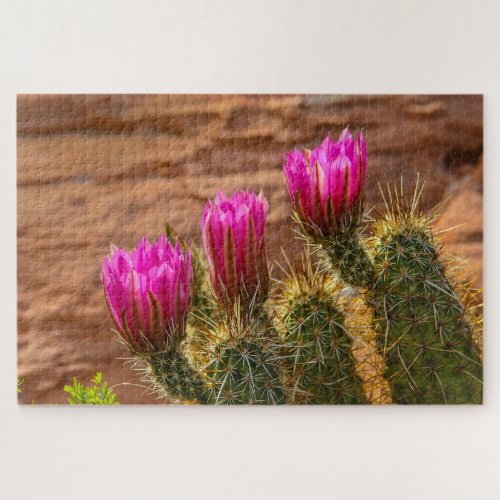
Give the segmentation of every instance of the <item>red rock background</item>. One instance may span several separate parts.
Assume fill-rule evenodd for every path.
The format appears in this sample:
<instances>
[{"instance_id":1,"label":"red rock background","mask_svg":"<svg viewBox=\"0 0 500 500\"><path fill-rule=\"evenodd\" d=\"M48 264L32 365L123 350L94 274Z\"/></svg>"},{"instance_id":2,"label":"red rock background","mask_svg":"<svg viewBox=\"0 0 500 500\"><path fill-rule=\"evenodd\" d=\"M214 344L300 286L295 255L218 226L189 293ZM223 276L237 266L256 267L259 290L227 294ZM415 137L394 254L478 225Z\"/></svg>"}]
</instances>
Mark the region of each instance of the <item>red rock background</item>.
<instances>
[{"instance_id":1,"label":"red rock background","mask_svg":"<svg viewBox=\"0 0 500 500\"><path fill-rule=\"evenodd\" d=\"M354 132L363 127L368 143L367 207L382 205L377 183L398 182L402 174L406 193L412 193L418 172L425 185L422 204L426 210L449 197L438 227L461 226L449 233L446 251L468 260L475 286L482 287L482 96L447 96L233 95L23 95L18 97L18 373L24 380L21 403L64 403L68 399L62 388L75 376L87 382L95 371L102 371L122 403L157 403L136 385L138 376L118 358L126 356L111 332L112 325L106 309L99 280L100 265L111 243L131 249L143 235L156 238L167 219L183 237L199 242L198 221L204 201L221 188L228 192L235 189L263 189L272 207L267 231L271 258L280 260L280 246L292 254L299 247L290 244L289 203L282 179L280 159L285 150L298 146L312 147L330 131L336 136L348 124Z\"/></svg>"}]
</instances>

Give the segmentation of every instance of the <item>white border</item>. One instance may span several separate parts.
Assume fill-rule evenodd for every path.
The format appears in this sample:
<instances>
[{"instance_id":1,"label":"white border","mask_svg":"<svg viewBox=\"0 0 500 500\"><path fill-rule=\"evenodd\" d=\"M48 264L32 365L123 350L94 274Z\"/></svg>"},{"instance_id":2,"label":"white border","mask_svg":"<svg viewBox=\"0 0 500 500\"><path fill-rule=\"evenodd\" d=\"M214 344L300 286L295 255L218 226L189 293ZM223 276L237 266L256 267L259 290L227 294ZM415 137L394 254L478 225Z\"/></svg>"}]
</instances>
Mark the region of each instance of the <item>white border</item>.
<instances>
[{"instance_id":1,"label":"white border","mask_svg":"<svg viewBox=\"0 0 500 500\"><path fill-rule=\"evenodd\" d=\"M342 1L255 0L246 2L212 0L174 1L1 1L0 6L0 152L1 295L0 373L0 497L7 499L129 499L133 498L218 499L304 499L315 498L382 499L489 499L498 497L500 454L500 374L498 329L498 257L500 198L496 192L500 179L500 73L498 60L500 4L494 0ZM15 394L16 346L15 94L25 92L164 92L485 93L485 290L486 316L485 405L477 407L446 407L204 408L144 407L114 408L17 407Z\"/></svg>"}]
</instances>

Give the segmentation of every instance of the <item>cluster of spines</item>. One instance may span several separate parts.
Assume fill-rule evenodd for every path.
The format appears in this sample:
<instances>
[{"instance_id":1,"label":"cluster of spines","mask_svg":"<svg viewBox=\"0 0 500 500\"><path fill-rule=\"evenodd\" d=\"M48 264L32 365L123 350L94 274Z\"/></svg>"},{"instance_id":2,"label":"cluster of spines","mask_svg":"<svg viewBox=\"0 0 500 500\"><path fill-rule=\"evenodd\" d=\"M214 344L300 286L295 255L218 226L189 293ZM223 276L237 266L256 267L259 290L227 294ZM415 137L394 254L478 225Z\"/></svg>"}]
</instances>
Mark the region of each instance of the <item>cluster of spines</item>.
<instances>
[{"instance_id":1,"label":"cluster of spines","mask_svg":"<svg viewBox=\"0 0 500 500\"><path fill-rule=\"evenodd\" d=\"M373 314L371 309L367 304L363 295L351 289L344 289L340 296L342 309L345 317L345 326L352 339L353 349L352 349L356 364L356 372L363 384L364 399L369 404L392 404L392 399L389 384L384 377L385 365L384 360L378 349L375 332L373 328Z\"/></svg>"}]
</instances>

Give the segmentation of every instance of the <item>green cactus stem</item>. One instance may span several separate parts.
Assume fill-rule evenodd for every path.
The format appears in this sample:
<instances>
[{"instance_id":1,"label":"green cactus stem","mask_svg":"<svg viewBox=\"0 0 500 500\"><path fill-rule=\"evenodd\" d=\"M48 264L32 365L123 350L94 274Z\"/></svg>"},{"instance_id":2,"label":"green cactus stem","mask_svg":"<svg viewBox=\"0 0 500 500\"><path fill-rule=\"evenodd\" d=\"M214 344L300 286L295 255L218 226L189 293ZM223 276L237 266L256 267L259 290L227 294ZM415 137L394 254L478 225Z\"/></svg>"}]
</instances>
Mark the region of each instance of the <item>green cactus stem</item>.
<instances>
[{"instance_id":1,"label":"green cactus stem","mask_svg":"<svg viewBox=\"0 0 500 500\"><path fill-rule=\"evenodd\" d=\"M206 403L204 392L203 378L193 362L189 353L189 342L185 339L172 338L170 342L165 342L163 348L159 349L151 344L143 335L141 343L132 342L117 332L119 341L133 356L130 360L134 369L142 375L141 380L149 385L149 391L171 403L184 404Z\"/></svg>"},{"instance_id":2,"label":"green cactus stem","mask_svg":"<svg viewBox=\"0 0 500 500\"><path fill-rule=\"evenodd\" d=\"M362 383L356 372L352 348L352 340L345 326L345 318L339 304L341 291L340 287L313 264L309 255L305 253L299 265L294 267L289 264L285 279L279 285L280 300L277 309L286 348L289 383L291 387L289 402L300 404L353 404L366 402L363 393Z\"/></svg>"},{"instance_id":3,"label":"green cactus stem","mask_svg":"<svg viewBox=\"0 0 500 500\"><path fill-rule=\"evenodd\" d=\"M369 252L360 236L358 220L346 219L335 234L324 235L317 226L302 221L295 213L293 217L298 226L297 234L320 258L323 263L326 272L331 272L332 267L344 283L355 288L367 288L374 280L374 271Z\"/></svg>"},{"instance_id":4,"label":"green cactus stem","mask_svg":"<svg viewBox=\"0 0 500 500\"><path fill-rule=\"evenodd\" d=\"M177 350L170 351L155 352L147 359L148 373L148 378L152 382L154 392L170 400L181 403L204 403L206 402L203 380L199 373L191 364L183 353Z\"/></svg>"},{"instance_id":5,"label":"green cactus stem","mask_svg":"<svg viewBox=\"0 0 500 500\"><path fill-rule=\"evenodd\" d=\"M203 371L205 380L207 402L214 404L266 404L273 405L285 403L285 392L281 376L281 346L270 321L262 314L253 314L253 310L243 313L236 302L233 313L209 325L205 336L198 336L206 341L197 345L197 356L199 361L204 361Z\"/></svg>"},{"instance_id":6,"label":"green cactus stem","mask_svg":"<svg viewBox=\"0 0 500 500\"><path fill-rule=\"evenodd\" d=\"M436 215L424 216L418 208L419 195L415 195L412 207L407 207L398 199L390 204L387 215L376 224L373 237L374 262L377 278L368 299L372 306L379 347L386 360L386 376L391 386L393 399L396 403L417 404L447 404L482 403L482 366L479 349L473 340L473 333L476 322L470 312L467 299L463 302L462 286L452 278L432 230L432 222Z\"/></svg>"}]
</instances>

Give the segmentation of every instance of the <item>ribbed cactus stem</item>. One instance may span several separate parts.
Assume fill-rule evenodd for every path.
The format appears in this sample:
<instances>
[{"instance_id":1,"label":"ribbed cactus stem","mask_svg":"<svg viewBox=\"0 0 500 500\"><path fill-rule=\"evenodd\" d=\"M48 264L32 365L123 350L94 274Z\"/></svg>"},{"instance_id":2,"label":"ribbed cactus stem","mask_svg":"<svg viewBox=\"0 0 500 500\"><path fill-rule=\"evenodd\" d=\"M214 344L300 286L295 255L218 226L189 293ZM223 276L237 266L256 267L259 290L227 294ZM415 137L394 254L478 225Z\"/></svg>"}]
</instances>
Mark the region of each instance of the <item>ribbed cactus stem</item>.
<instances>
[{"instance_id":1,"label":"ribbed cactus stem","mask_svg":"<svg viewBox=\"0 0 500 500\"><path fill-rule=\"evenodd\" d=\"M168 399L183 403L206 403L205 390L202 377L199 373L190 363L184 354L178 350L153 352L146 362L149 368L149 376L156 392L164 395Z\"/></svg>"},{"instance_id":2,"label":"ribbed cactus stem","mask_svg":"<svg viewBox=\"0 0 500 500\"><path fill-rule=\"evenodd\" d=\"M206 335L198 337L201 341L197 350L197 358L206 362L203 368L208 403L217 404L268 404L273 405L285 403L285 394L281 374L282 354L279 339L263 308L244 310L236 302L233 312L210 324Z\"/></svg>"},{"instance_id":3,"label":"ribbed cactus stem","mask_svg":"<svg viewBox=\"0 0 500 500\"><path fill-rule=\"evenodd\" d=\"M323 255L326 261L331 263L332 268L336 270L340 278L347 284L355 288L369 288L375 279L375 273L374 268L366 247L357 231L353 229L348 231L327 237L318 236L313 239L314 245L318 245L320 255Z\"/></svg>"},{"instance_id":4,"label":"ribbed cactus stem","mask_svg":"<svg viewBox=\"0 0 500 500\"><path fill-rule=\"evenodd\" d=\"M447 275L446 266L442 259L431 229L430 219L410 210L396 209L377 225L375 240L375 266L378 278L369 299L373 307L379 347L386 359L386 376L391 386L393 399L397 403L455 404L466 403L480 403L482 399L482 366L479 350L472 337L475 322L459 296L459 284L454 284Z\"/></svg>"},{"instance_id":5,"label":"ribbed cactus stem","mask_svg":"<svg viewBox=\"0 0 500 500\"><path fill-rule=\"evenodd\" d=\"M208 402L215 404L281 404L285 402L285 396L273 353L266 353L258 342L254 342L242 339L236 342L222 343L214 347L213 358L205 368L205 372L208 380L207 384L208 390Z\"/></svg>"},{"instance_id":6,"label":"ribbed cactus stem","mask_svg":"<svg viewBox=\"0 0 500 500\"><path fill-rule=\"evenodd\" d=\"M300 266L294 269L290 266L287 278L281 283L281 298L278 308L286 348L290 390L290 402L310 404L352 404L364 402L362 383L355 371L355 362L352 349L352 340L345 326L344 315L338 304L341 289L326 275L317 268L306 254Z\"/></svg>"}]
</instances>

